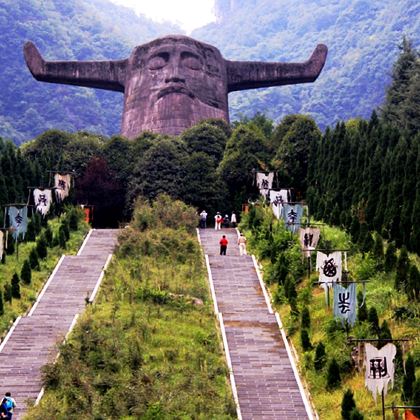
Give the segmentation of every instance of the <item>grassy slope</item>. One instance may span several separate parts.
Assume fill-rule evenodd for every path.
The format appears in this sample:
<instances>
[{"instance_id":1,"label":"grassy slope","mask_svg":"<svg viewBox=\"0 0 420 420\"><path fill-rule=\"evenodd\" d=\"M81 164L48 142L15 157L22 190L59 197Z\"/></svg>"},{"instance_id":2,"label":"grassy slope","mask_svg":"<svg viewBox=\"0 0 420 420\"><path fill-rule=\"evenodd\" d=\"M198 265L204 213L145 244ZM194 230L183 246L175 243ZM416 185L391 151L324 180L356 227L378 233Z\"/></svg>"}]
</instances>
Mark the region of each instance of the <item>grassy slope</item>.
<instances>
[{"instance_id":1,"label":"grassy slope","mask_svg":"<svg viewBox=\"0 0 420 420\"><path fill-rule=\"evenodd\" d=\"M28 418L41 420L46 409L57 418L170 418L225 419L237 417L227 378L227 370L220 346L220 341L207 289L205 267L195 235L182 229L158 228L141 232L134 228L126 228L120 239L120 248L107 271L97 302L84 313L67 344L62 347L59 363L47 367L45 377L47 391L40 405L29 413ZM73 414L74 406L78 406L78 414Z\"/></svg>"}]
</instances>

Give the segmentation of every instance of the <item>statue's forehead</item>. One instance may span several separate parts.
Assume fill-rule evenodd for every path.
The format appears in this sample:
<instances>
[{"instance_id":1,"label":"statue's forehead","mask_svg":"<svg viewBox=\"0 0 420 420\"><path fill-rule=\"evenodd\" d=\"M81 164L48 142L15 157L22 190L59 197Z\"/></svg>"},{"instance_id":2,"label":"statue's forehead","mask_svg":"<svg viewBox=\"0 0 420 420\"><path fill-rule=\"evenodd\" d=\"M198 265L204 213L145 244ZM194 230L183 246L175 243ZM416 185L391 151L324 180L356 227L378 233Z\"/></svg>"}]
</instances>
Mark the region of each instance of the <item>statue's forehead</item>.
<instances>
[{"instance_id":1,"label":"statue's forehead","mask_svg":"<svg viewBox=\"0 0 420 420\"><path fill-rule=\"evenodd\" d=\"M144 55L149 55L160 51L169 50L181 50L183 49L197 53L207 59L214 60L223 60L222 56L219 50L211 45L200 42L187 37L164 37L139 46L135 47L132 54L133 56Z\"/></svg>"}]
</instances>

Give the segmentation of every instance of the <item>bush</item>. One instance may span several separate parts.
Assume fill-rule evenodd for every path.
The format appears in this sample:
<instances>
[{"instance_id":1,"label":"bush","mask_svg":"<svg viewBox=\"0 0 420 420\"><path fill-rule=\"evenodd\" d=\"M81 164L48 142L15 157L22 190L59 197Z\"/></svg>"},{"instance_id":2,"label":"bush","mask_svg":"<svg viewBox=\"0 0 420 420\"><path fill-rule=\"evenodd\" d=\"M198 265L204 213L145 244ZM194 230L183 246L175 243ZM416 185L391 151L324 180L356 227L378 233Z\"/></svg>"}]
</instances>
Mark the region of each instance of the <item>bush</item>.
<instances>
[{"instance_id":1,"label":"bush","mask_svg":"<svg viewBox=\"0 0 420 420\"><path fill-rule=\"evenodd\" d=\"M359 411L357 408L354 408L350 414L350 420L363 420L364 418L364 416Z\"/></svg>"},{"instance_id":2,"label":"bush","mask_svg":"<svg viewBox=\"0 0 420 420\"><path fill-rule=\"evenodd\" d=\"M3 298L3 294L0 290L0 316L4 314L4 307Z\"/></svg>"},{"instance_id":3,"label":"bush","mask_svg":"<svg viewBox=\"0 0 420 420\"><path fill-rule=\"evenodd\" d=\"M58 244L62 249L66 249L66 244L67 240L66 239L66 235L62 226L60 226L58 236Z\"/></svg>"},{"instance_id":4,"label":"bush","mask_svg":"<svg viewBox=\"0 0 420 420\"><path fill-rule=\"evenodd\" d=\"M308 351L312 349L312 344L311 344L308 331L306 329L302 329L301 332L301 342L302 348L304 351Z\"/></svg>"},{"instance_id":5,"label":"bush","mask_svg":"<svg viewBox=\"0 0 420 420\"><path fill-rule=\"evenodd\" d=\"M29 255L29 260L30 268L33 269L39 270L40 268L37 251L36 252L36 248L32 248Z\"/></svg>"},{"instance_id":6,"label":"bush","mask_svg":"<svg viewBox=\"0 0 420 420\"><path fill-rule=\"evenodd\" d=\"M363 294L363 292L359 291L357 295L358 311L358 322L360 323L368 320L368 311L367 307L366 300L364 301ZM362 304L363 300L364 302L363 305Z\"/></svg>"},{"instance_id":7,"label":"bush","mask_svg":"<svg viewBox=\"0 0 420 420\"><path fill-rule=\"evenodd\" d=\"M405 374L403 378L403 382L402 389L403 391L401 397L404 402L408 403L412 399L413 395L413 387L416 379L415 374L415 366L413 357L409 354L406 361L405 366Z\"/></svg>"},{"instance_id":8,"label":"bush","mask_svg":"<svg viewBox=\"0 0 420 420\"><path fill-rule=\"evenodd\" d=\"M48 224L44 232L44 236L48 247L51 247L53 242L53 233L50 226Z\"/></svg>"},{"instance_id":9,"label":"bush","mask_svg":"<svg viewBox=\"0 0 420 420\"><path fill-rule=\"evenodd\" d=\"M318 371L322 370L325 365L326 361L326 355L325 348L324 344L322 342L318 343L315 350L314 367L316 371Z\"/></svg>"},{"instance_id":10,"label":"bush","mask_svg":"<svg viewBox=\"0 0 420 420\"><path fill-rule=\"evenodd\" d=\"M69 229L75 231L78 229L79 215L76 209L74 208L69 212L68 223Z\"/></svg>"},{"instance_id":11,"label":"bush","mask_svg":"<svg viewBox=\"0 0 420 420\"><path fill-rule=\"evenodd\" d=\"M368 321L370 325L373 332L377 334L378 334L379 330L379 320L377 312L375 307L371 307L368 312Z\"/></svg>"},{"instance_id":12,"label":"bush","mask_svg":"<svg viewBox=\"0 0 420 420\"><path fill-rule=\"evenodd\" d=\"M340 369L338 364L335 358L333 358L329 364L328 366L327 375L327 389L330 390L339 387L341 383Z\"/></svg>"},{"instance_id":13,"label":"bush","mask_svg":"<svg viewBox=\"0 0 420 420\"><path fill-rule=\"evenodd\" d=\"M306 307L305 306L302 310L301 317L301 328L304 329L310 329L311 322L310 317L309 309Z\"/></svg>"},{"instance_id":14,"label":"bush","mask_svg":"<svg viewBox=\"0 0 420 420\"><path fill-rule=\"evenodd\" d=\"M36 251L40 259L44 259L47 257L48 253L47 248L47 244L45 239L43 235L38 239L38 240L36 244Z\"/></svg>"},{"instance_id":15,"label":"bush","mask_svg":"<svg viewBox=\"0 0 420 420\"><path fill-rule=\"evenodd\" d=\"M4 286L4 298L5 302L7 302L11 303L12 299L12 288L10 284L8 283L7 282Z\"/></svg>"},{"instance_id":16,"label":"bush","mask_svg":"<svg viewBox=\"0 0 420 420\"><path fill-rule=\"evenodd\" d=\"M63 220L59 228L59 233L61 230L64 234L67 242L70 238L70 233L69 226L67 222L68 221Z\"/></svg>"},{"instance_id":17,"label":"bush","mask_svg":"<svg viewBox=\"0 0 420 420\"><path fill-rule=\"evenodd\" d=\"M14 274L11 280L11 297L13 298L20 299L21 296L20 291L20 281L19 277L17 273L14 273Z\"/></svg>"},{"instance_id":18,"label":"bush","mask_svg":"<svg viewBox=\"0 0 420 420\"><path fill-rule=\"evenodd\" d=\"M21 278L22 282L28 285L30 284L32 279L31 276L31 269L30 264L28 260L25 260L22 267L21 272Z\"/></svg>"},{"instance_id":19,"label":"bush","mask_svg":"<svg viewBox=\"0 0 420 420\"><path fill-rule=\"evenodd\" d=\"M344 393L341 405L341 415L343 420L350 420L350 416L352 411L356 406L353 394L353 392L349 389Z\"/></svg>"},{"instance_id":20,"label":"bush","mask_svg":"<svg viewBox=\"0 0 420 420\"><path fill-rule=\"evenodd\" d=\"M397 260L396 253L396 247L394 242L391 242L388 246L385 255L385 260L384 267L386 272L390 272L395 268Z\"/></svg>"},{"instance_id":21,"label":"bush","mask_svg":"<svg viewBox=\"0 0 420 420\"><path fill-rule=\"evenodd\" d=\"M9 231L9 234L7 238L7 244L6 253L7 255L11 255L14 254L15 248L15 239L14 239L12 234Z\"/></svg>"}]
</instances>

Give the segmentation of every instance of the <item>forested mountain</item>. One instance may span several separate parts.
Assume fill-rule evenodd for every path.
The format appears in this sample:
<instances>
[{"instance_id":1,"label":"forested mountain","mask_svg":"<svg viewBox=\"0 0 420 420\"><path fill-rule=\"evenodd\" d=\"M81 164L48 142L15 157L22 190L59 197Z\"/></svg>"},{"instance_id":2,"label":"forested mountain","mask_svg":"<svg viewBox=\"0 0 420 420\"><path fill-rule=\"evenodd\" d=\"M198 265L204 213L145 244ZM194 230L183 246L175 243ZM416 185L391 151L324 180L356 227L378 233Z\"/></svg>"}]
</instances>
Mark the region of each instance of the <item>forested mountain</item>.
<instances>
[{"instance_id":1,"label":"forested mountain","mask_svg":"<svg viewBox=\"0 0 420 420\"><path fill-rule=\"evenodd\" d=\"M40 83L34 79L25 65L22 50L24 41L33 40L46 58L53 60L96 60L125 58L130 54L132 46L145 42L167 33L180 32L178 27L155 23L143 17L139 17L129 9L117 6L106 0L0 0L0 55L2 63L0 74L0 136L20 143L28 140L50 128L58 128L69 131L85 130L108 135L119 132L123 100L123 96L119 93L60 85Z\"/></svg>"},{"instance_id":2,"label":"forested mountain","mask_svg":"<svg viewBox=\"0 0 420 420\"><path fill-rule=\"evenodd\" d=\"M218 22L195 31L192 36L217 46L226 58L240 60L305 61L318 43L324 43L330 48L326 66L317 81L312 84L238 92L230 95L231 119L241 115L252 116L258 111L277 121L287 114L300 113L312 115L319 126L323 128L338 121L356 117L368 118L373 110L384 101L386 87L390 82L391 67L399 53L398 45L402 43L403 34L412 40L414 48L418 48L420 40L420 3L416 0L351 0L347 1L329 0L302 0L298 2L290 0L216 0L216 10Z\"/></svg>"},{"instance_id":3,"label":"forested mountain","mask_svg":"<svg viewBox=\"0 0 420 420\"><path fill-rule=\"evenodd\" d=\"M391 1L365 0L336 1L326 0L304 0L300 2L289 0L215 0L218 21L194 32L193 37L210 43L219 48L227 59L302 61L307 59L317 43L323 42L330 48L326 66L318 80L313 84L239 92L229 95L232 121L242 115L252 116L259 111L278 122L286 114L295 113L311 114L321 128L341 120L359 116L367 118L373 109L382 103L389 83L392 66L399 52L398 46L405 35L418 47L420 30L420 6L416 0ZM35 42L45 57L54 60L94 60L126 58L134 46L165 34L182 32L179 28L166 24L157 24L107 0L0 0L0 55L3 65L0 75L0 136L20 143L36 136L51 127L69 131L85 130L109 136L119 132L123 96L118 93L69 86L39 83L33 79L24 63L22 49L24 42L29 39Z\"/></svg>"}]
</instances>

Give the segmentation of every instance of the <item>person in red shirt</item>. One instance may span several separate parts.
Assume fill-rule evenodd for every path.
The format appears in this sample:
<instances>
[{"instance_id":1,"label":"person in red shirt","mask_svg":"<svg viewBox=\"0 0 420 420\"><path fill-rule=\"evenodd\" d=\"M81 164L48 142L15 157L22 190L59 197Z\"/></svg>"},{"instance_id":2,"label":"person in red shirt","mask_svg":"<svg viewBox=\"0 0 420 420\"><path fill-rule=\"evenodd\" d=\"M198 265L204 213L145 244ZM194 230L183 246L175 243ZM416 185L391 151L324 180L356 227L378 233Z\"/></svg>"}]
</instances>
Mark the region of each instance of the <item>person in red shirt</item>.
<instances>
[{"instance_id":1,"label":"person in red shirt","mask_svg":"<svg viewBox=\"0 0 420 420\"><path fill-rule=\"evenodd\" d=\"M223 235L219 242L220 246L220 255L226 255L227 245L228 245L228 241L225 235Z\"/></svg>"}]
</instances>

